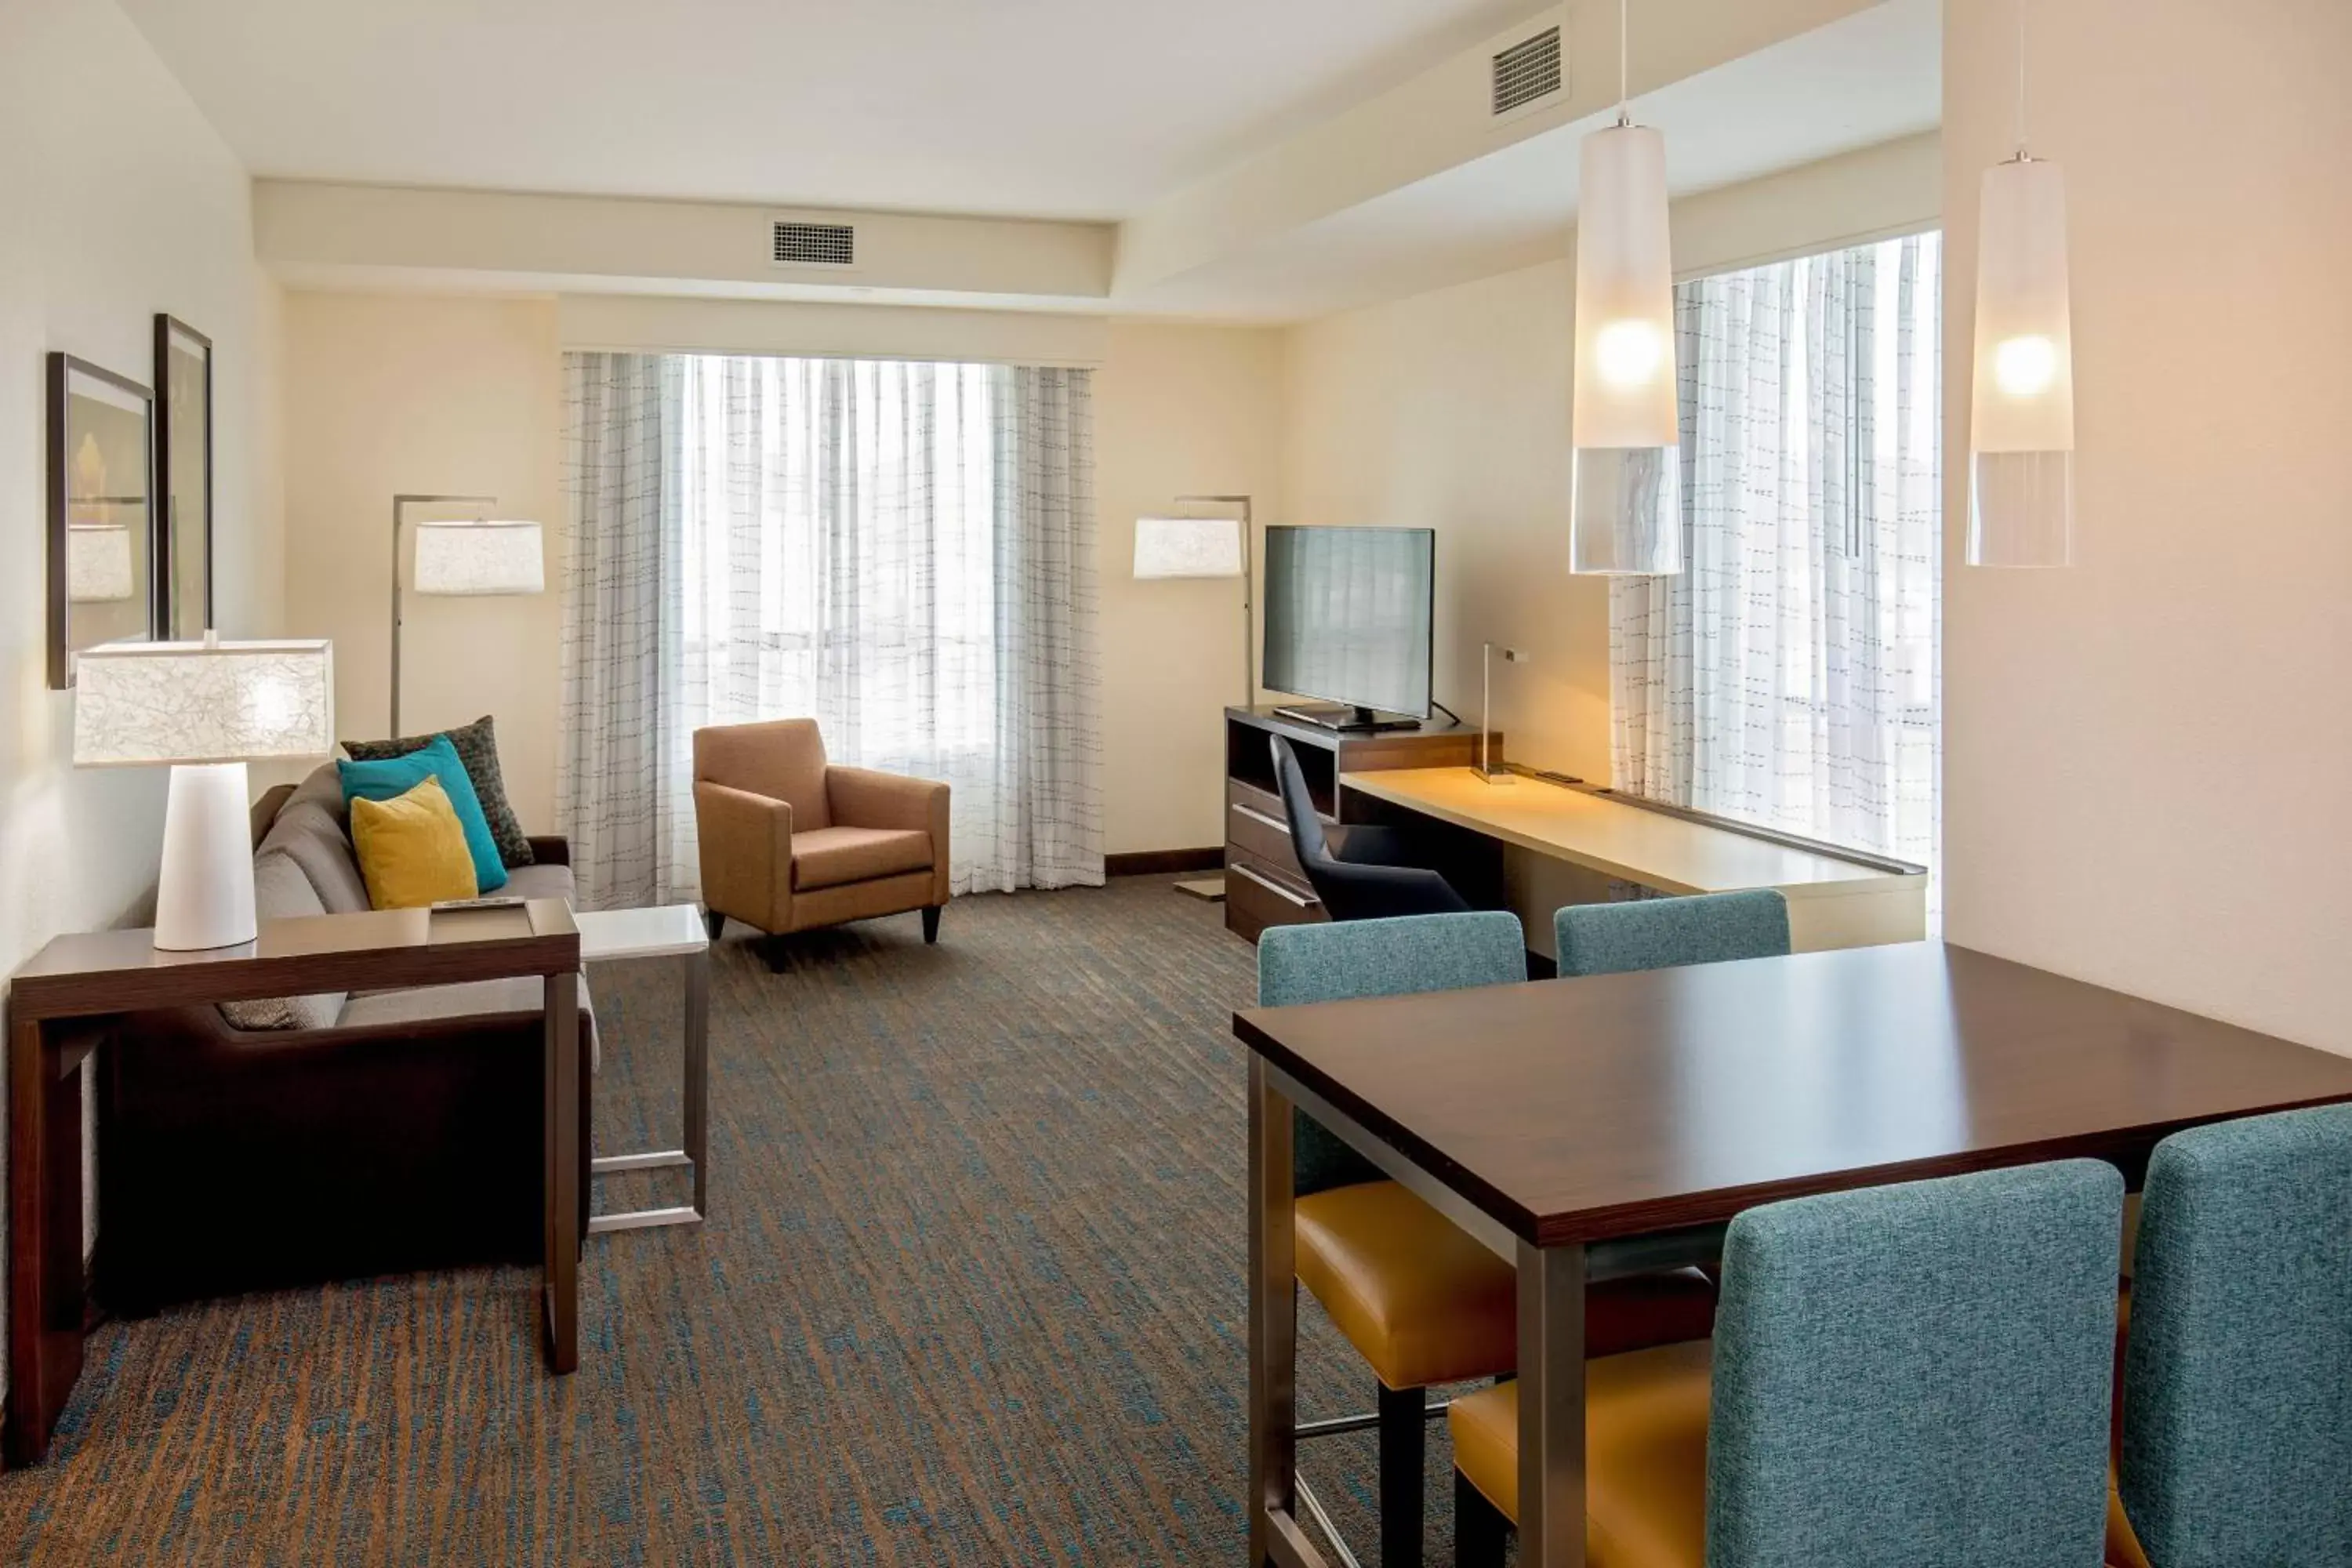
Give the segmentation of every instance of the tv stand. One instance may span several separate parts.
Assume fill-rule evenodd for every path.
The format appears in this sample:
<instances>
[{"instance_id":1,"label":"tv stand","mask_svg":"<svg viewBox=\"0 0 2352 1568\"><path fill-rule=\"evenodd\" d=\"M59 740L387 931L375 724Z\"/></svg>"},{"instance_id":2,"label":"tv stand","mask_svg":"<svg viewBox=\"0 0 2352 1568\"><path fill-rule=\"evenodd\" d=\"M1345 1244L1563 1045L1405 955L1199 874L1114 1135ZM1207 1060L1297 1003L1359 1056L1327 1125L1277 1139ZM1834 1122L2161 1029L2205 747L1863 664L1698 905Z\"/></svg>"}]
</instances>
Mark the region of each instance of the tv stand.
<instances>
[{"instance_id":1,"label":"tv stand","mask_svg":"<svg viewBox=\"0 0 2352 1568\"><path fill-rule=\"evenodd\" d=\"M1275 708L1275 716L1340 733L1374 733L1423 730L1424 721L1407 717L1383 716L1372 709L1345 704L1304 704Z\"/></svg>"}]
</instances>

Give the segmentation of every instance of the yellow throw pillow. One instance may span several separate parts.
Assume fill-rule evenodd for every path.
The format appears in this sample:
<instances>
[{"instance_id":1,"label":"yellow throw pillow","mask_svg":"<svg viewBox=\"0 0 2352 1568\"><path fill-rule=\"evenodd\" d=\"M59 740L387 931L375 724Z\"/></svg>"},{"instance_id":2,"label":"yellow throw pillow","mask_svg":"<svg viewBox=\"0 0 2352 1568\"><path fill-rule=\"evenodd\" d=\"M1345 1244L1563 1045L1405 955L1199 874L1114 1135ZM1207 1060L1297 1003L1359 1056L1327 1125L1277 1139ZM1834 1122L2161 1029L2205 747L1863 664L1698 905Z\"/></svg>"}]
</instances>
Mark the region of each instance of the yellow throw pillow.
<instances>
[{"instance_id":1,"label":"yellow throw pillow","mask_svg":"<svg viewBox=\"0 0 2352 1568\"><path fill-rule=\"evenodd\" d=\"M372 905L376 910L421 907L444 900L474 898L478 893L474 865L462 824L438 779L429 776L406 793L383 803L355 796L351 802L352 836Z\"/></svg>"}]
</instances>

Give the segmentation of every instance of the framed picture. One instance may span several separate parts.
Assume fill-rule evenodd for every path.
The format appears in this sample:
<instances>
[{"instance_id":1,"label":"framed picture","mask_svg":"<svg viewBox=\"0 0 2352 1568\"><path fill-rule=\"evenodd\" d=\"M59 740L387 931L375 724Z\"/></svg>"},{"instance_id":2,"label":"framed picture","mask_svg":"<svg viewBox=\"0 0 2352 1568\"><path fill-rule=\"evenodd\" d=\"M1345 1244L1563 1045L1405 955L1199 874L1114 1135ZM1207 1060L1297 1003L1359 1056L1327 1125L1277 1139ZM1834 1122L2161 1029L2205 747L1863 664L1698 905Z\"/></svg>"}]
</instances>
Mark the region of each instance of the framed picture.
<instances>
[{"instance_id":1,"label":"framed picture","mask_svg":"<svg viewBox=\"0 0 2352 1568\"><path fill-rule=\"evenodd\" d=\"M48 677L52 689L72 685L76 652L101 643L154 638L160 625L162 596L157 573L153 486L152 395L146 386L67 354L52 353L47 366Z\"/></svg>"},{"instance_id":2,"label":"framed picture","mask_svg":"<svg viewBox=\"0 0 2352 1568\"><path fill-rule=\"evenodd\" d=\"M161 635L173 640L199 641L214 623L213 544L214 531L212 341L165 313L154 319L154 374L156 389L156 468L160 488L158 550L162 586Z\"/></svg>"}]
</instances>

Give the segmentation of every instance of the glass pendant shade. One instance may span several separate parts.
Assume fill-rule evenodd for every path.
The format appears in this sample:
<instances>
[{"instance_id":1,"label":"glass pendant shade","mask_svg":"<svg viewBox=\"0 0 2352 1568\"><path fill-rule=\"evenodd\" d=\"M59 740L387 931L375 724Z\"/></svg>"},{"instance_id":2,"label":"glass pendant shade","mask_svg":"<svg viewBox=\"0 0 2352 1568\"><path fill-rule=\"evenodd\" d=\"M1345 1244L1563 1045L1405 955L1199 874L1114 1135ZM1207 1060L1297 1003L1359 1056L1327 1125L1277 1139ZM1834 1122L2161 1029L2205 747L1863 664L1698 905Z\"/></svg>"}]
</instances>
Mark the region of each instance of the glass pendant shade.
<instances>
[{"instance_id":1,"label":"glass pendant shade","mask_svg":"<svg viewBox=\"0 0 2352 1568\"><path fill-rule=\"evenodd\" d=\"M1588 135L1582 144L1577 243L1570 568L1580 574L1668 574L1681 571L1680 460L1673 287L1664 138L1655 129L1622 124Z\"/></svg>"},{"instance_id":2,"label":"glass pendant shade","mask_svg":"<svg viewBox=\"0 0 2352 1568\"><path fill-rule=\"evenodd\" d=\"M1982 184L1975 322L1969 516L1965 561L1979 566L2064 566L2072 563L2074 416L2064 181L2057 163L2021 157L1987 170Z\"/></svg>"}]
</instances>

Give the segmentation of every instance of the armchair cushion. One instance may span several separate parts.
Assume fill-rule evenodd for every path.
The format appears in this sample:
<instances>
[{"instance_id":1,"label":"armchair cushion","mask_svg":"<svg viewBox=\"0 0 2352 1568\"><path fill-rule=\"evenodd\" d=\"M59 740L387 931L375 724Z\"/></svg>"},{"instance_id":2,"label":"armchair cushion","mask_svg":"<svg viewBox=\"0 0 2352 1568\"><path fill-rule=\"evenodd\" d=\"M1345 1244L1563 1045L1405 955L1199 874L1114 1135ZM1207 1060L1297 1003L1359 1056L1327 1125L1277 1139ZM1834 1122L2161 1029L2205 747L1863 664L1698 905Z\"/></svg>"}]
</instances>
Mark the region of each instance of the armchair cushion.
<instances>
[{"instance_id":1,"label":"armchair cushion","mask_svg":"<svg viewBox=\"0 0 2352 1568\"><path fill-rule=\"evenodd\" d=\"M928 831L866 827L835 826L793 833L791 840L793 883L795 890L812 890L929 868L933 853Z\"/></svg>"},{"instance_id":2,"label":"armchair cushion","mask_svg":"<svg viewBox=\"0 0 2352 1568\"><path fill-rule=\"evenodd\" d=\"M827 759L818 727L814 720L797 719L765 722L710 727L695 731L695 778L791 805L795 826L803 829L829 827L833 821L827 800Z\"/></svg>"}]
</instances>

